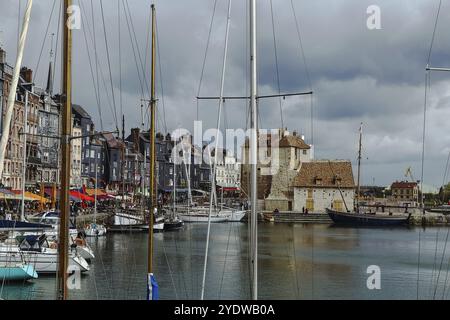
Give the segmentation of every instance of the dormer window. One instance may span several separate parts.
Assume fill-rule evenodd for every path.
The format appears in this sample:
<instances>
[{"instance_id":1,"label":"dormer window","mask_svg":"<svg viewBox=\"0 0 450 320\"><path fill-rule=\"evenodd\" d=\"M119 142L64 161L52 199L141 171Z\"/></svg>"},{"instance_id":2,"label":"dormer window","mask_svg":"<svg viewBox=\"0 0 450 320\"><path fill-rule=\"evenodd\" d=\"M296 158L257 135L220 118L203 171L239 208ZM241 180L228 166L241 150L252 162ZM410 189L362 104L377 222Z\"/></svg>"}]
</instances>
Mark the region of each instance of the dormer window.
<instances>
[{"instance_id":1,"label":"dormer window","mask_svg":"<svg viewBox=\"0 0 450 320\"><path fill-rule=\"evenodd\" d=\"M336 185L340 185L342 181L342 178L338 176L335 176L333 180L334 184Z\"/></svg>"},{"instance_id":2,"label":"dormer window","mask_svg":"<svg viewBox=\"0 0 450 320\"><path fill-rule=\"evenodd\" d=\"M322 178L318 177L315 177L315 184L318 185L322 185Z\"/></svg>"}]
</instances>

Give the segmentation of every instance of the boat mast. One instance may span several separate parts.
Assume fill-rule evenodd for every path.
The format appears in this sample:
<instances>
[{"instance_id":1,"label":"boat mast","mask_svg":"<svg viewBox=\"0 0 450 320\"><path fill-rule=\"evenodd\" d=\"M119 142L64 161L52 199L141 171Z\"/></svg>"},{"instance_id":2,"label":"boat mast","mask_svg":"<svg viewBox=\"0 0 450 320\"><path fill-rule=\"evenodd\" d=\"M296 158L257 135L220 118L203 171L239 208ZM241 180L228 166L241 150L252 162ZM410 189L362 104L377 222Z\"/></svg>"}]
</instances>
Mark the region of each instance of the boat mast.
<instances>
[{"instance_id":1,"label":"boat mast","mask_svg":"<svg viewBox=\"0 0 450 320\"><path fill-rule=\"evenodd\" d=\"M27 115L29 94L28 90L26 90L25 95L25 100L24 121L24 130L23 134L24 138L23 149L23 153L22 174L22 192L21 211L21 221L25 221L25 195L26 173L26 158L27 152L26 154L27 136Z\"/></svg>"},{"instance_id":2,"label":"boat mast","mask_svg":"<svg viewBox=\"0 0 450 320\"><path fill-rule=\"evenodd\" d=\"M172 218L174 218L176 214L175 212L176 210L176 179L177 181L176 172L176 159L175 161L176 153L174 149L174 152L172 156L173 166L173 203Z\"/></svg>"},{"instance_id":3,"label":"boat mast","mask_svg":"<svg viewBox=\"0 0 450 320\"><path fill-rule=\"evenodd\" d=\"M258 126L257 103L257 72L256 31L256 0L250 0L250 51L251 73L251 83L250 88L251 94L250 98L251 116L251 133L249 149L250 154L251 172L250 184L251 186L251 235L252 255L251 259L252 265L253 286L252 291L252 299L257 301L258 297L257 274L258 274L257 261L257 180L257 134Z\"/></svg>"},{"instance_id":4,"label":"boat mast","mask_svg":"<svg viewBox=\"0 0 450 320\"><path fill-rule=\"evenodd\" d=\"M69 13L68 11L72 4L72 0L64 0L63 13L64 17L62 26L63 30L63 70L62 105L62 127L61 148L62 158L61 175L60 208L61 212L60 219L58 249L59 256L58 281L58 299L65 301L68 297L67 279L68 263L68 253L69 211L69 195L70 173L71 156L70 147L70 142L72 119L71 102L72 94L71 85L72 74L71 70L72 56L72 35L71 28L64 23L69 20Z\"/></svg>"},{"instance_id":5,"label":"boat mast","mask_svg":"<svg viewBox=\"0 0 450 320\"><path fill-rule=\"evenodd\" d=\"M125 176L126 158L125 153L127 150L125 142L125 115L123 115L122 120L122 140L123 144L122 155L122 206L125 202ZM126 204L124 208L125 210L126 208Z\"/></svg>"},{"instance_id":6,"label":"boat mast","mask_svg":"<svg viewBox=\"0 0 450 320\"><path fill-rule=\"evenodd\" d=\"M150 104L151 112L150 143L150 200L149 222L148 243L148 270L147 281L148 293L147 300L153 299L150 293L152 286L151 279L153 275L153 227L154 211L156 208L155 185L155 159L156 161L155 152L155 123L156 125L155 116L156 103L155 90L155 74L156 52L156 41L155 34L156 30L155 9L154 3L151 5L152 17L152 49L151 53L152 57L151 62L151 99Z\"/></svg>"},{"instance_id":7,"label":"boat mast","mask_svg":"<svg viewBox=\"0 0 450 320\"><path fill-rule=\"evenodd\" d=\"M12 80L10 84L7 102L6 111L5 117L3 123L3 130L0 142L0 181L3 174L4 165L4 161L6 153L6 149L8 142L11 123L13 113L14 109L14 104L16 100L16 92L19 79L24 49L28 30L29 22L31 14L31 10L33 1L29 0L28 1L23 21L22 29L18 45L18 51L15 66L13 71Z\"/></svg>"},{"instance_id":8,"label":"boat mast","mask_svg":"<svg viewBox=\"0 0 450 320\"><path fill-rule=\"evenodd\" d=\"M357 182L357 186L356 205L356 212L359 213L359 208L360 188L360 171L361 161L362 155L361 157L362 141L362 128L363 124L361 121L359 132L360 133L359 138L359 142L358 161L358 165Z\"/></svg>"},{"instance_id":9,"label":"boat mast","mask_svg":"<svg viewBox=\"0 0 450 320\"><path fill-rule=\"evenodd\" d=\"M98 174L97 172L98 168L98 164L96 159L95 161L95 186L94 193L95 191L94 198L94 224L96 224L97 205L97 194L98 182L97 184Z\"/></svg>"}]
</instances>

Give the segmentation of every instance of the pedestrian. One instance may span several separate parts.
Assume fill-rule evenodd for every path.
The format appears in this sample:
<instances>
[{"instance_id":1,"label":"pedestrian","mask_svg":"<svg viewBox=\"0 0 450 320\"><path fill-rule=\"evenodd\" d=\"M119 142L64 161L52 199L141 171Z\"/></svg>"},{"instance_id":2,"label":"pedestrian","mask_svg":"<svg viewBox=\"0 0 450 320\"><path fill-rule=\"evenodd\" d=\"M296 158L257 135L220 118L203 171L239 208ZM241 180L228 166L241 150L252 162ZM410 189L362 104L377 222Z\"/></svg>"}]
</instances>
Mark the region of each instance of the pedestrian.
<instances>
[{"instance_id":1,"label":"pedestrian","mask_svg":"<svg viewBox=\"0 0 450 320\"><path fill-rule=\"evenodd\" d=\"M305 207L303 205L302 209L302 213L305 214Z\"/></svg>"},{"instance_id":2,"label":"pedestrian","mask_svg":"<svg viewBox=\"0 0 450 320\"><path fill-rule=\"evenodd\" d=\"M305 214L308 214L308 208L305 209Z\"/></svg>"}]
</instances>

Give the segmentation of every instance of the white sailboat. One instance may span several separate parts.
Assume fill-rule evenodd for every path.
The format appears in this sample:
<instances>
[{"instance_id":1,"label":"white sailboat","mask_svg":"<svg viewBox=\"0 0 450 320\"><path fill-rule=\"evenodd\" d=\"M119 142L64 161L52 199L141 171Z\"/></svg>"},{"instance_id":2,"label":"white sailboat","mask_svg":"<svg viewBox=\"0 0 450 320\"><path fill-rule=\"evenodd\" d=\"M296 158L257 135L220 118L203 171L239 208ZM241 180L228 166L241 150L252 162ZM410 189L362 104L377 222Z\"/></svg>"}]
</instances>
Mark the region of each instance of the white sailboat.
<instances>
[{"instance_id":1,"label":"white sailboat","mask_svg":"<svg viewBox=\"0 0 450 320\"><path fill-rule=\"evenodd\" d=\"M3 130L0 142L0 177L2 176L4 167L4 162L7 144L8 143L11 123L14 107L16 93L25 45L28 30L33 0L28 0L24 16L23 23L18 45L18 51L9 92L6 109L6 113L3 125ZM20 256L15 259L12 254L6 254L4 255L0 255L0 278L6 280L22 280L35 279L38 277L35 269ZM24 214L22 209L21 220L24 221ZM26 93L26 103L28 103L28 93ZM22 208L24 199L22 198ZM22 197L24 197L23 192Z\"/></svg>"},{"instance_id":2,"label":"white sailboat","mask_svg":"<svg viewBox=\"0 0 450 320\"><path fill-rule=\"evenodd\" d=\"M13 262L16 263L22 263L23 260L26 264L32 265L37 273L56 273L58 269L58 251L56 245L52 247L45 236L28 235L29 236L20 236L15 239L9 239L0 245L0 265ZM82 273L90 270L88 262L78 254L76 250L69 252L69 266L74 270L80 270Z\"/></svg>"},{"instance_id":3,"label":"white sailboat","mask_svg":"<svg viewBox=\"0 0 450 320\"><path fill-rule=\"evenodd\" d=\"M95 182L94 209L94 222L88 225L84 230L85 235L88 237L94 237L105 236L107 231L106 227L102 224L98 224L96 220L97 214L97 181L98 177L97 173L98 167L97 163L95 163Z\"/></svg>"}]
</instances>

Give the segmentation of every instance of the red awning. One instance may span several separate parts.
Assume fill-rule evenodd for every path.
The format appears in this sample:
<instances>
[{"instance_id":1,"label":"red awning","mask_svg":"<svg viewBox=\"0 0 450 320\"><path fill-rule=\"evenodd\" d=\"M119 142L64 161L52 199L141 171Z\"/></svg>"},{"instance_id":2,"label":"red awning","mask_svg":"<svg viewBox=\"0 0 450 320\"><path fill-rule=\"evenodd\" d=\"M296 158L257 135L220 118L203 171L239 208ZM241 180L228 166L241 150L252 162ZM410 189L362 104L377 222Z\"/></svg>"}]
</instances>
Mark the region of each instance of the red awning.
<instances>
[{"instance_id":1,"label":"red awning","mask_svg":"<svg viewBox=\"0 0 450 320\"><path fill-rule=\"evenodd\" d=\"M93 202L96 200L94 198L87 195L83 194L78 191L70 191L70 195L76 198L78 198L84 201L88 201Z\"/></svg>"}]
</instances>

